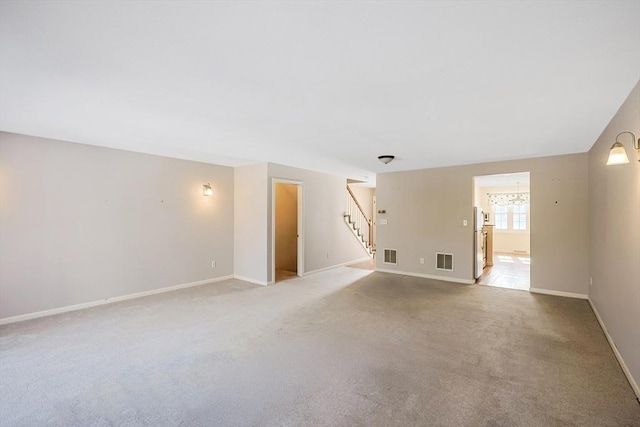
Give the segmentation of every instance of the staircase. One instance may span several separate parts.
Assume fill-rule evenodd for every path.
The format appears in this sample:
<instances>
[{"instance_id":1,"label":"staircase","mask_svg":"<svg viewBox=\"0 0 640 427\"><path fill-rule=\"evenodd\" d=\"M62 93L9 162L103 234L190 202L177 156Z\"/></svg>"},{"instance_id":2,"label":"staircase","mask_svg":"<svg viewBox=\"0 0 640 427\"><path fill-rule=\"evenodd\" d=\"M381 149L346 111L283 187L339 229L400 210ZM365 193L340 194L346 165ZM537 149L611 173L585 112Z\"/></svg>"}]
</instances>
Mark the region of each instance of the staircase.
<instances>
[{"instance_id":1,"label":"staircase","mask_svg":"<svg viewBox=\"0 0 640 427\"><path fill-rule=\"evenodd\" d=\"M347 209L343 216L344 216L345 221L349 226L354 235L363 246L372 259L375 255L375 249L373 243L373 229L372 220L366 217L361 206L355 197L351 189L347 185Z\"/></svg>"}]
</instances>

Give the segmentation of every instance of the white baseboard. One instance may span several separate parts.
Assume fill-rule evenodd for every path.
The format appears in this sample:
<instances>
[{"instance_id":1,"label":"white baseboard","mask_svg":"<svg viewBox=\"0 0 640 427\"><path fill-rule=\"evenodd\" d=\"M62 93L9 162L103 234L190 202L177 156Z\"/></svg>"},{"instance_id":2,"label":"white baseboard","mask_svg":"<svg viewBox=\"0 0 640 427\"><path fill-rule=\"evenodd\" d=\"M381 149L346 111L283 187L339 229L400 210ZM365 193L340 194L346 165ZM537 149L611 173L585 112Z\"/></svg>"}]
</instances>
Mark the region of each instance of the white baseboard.
<instances>
[{"instance_id":1,"label":"white baseboard","mask_svg":"<svg viewBox=\"0 0 640 427\"><path fill-rule=\"evenodd\" d=\"M266 286L270 284L272 284L266 281L262 281L243 276L238 275L234 275L233 278L247 282L257 284L262 286Z\"/></svg>"},{"instance_id":2,"label":"white baseboard","mask_svg":"<svg viewBox=\"0 0 640 427\"><path fill-rule=\"evenodd\" d=\"M440 276L427 274L408 272L395 270L381 269L375 268L377 269L374 271L402 275L424 278L445 281L464 284L474 284L476 280L463 279L444 276Z\"/></svg>"},{"instance_id":3,"label":"white baseboard","mask_svg":"<svg viewBox=\"0 0 640 427\"><path fill-rule=\"evenodd\" d=\"M565 297L575 298L580 299L588 299L588 295L561 291L557 291L538 288L530 288L529 291L533 293L545 294L550 295Z\"/></svg>"},{"instance_id":4,"label":"white baseboard","mask_svg":"<svg viewBox=\"0 0 640 427\"><path fill-rule=\"evenodd\" d=\"M624 360L618 350L603 321L596 308L594 304L590 298L587 299L601 327L615 355L627 379L638 399L640 399L640 388L635 380L632 375Z\"/></svg>"},{"instance_id":5,"label":"white baseboard","mask_svg":"<svg viewBox=\"0 0 640 427\"><path fill-rule=\"evenodd\" d=\"M0 318L0 325L8 324L28 320L69 312L93 307L112 303L122 301L139 298L152 295L164 293L201 285L232 279L232 275L219 277L167 287L126 295L107 298L101 300L61 307L37 312L4 318Z\"/></svg>"},{"instance_id":6,"label":"white baseboard","mask_svg":"<svg viewBox=\"0 0 640 427\"><path fill-rule=\"evenodd\" d=\"M303 276L305 276L336 268L360 262L367 261L371 260L373 258L369 257L365 257L360 259L348 261L343 263L338 264L323 268L306 272L303 273Z\"/></svg>"}]
</instances>

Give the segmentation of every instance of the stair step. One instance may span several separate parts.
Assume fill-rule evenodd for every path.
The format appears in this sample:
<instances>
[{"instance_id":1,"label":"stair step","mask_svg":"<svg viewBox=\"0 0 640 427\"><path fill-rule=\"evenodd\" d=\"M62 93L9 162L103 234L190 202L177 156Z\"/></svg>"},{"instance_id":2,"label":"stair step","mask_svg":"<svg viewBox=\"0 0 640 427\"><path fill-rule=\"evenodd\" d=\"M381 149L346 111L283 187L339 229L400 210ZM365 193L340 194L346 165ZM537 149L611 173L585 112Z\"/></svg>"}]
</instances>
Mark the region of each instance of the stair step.
<instances>
[{"instance_id":1,"label":"stair step","mask_svg":"<svg viewBox=\"0 0 640 427\"><path fill-rule=\"evenodd\" d=\"M356 225L358 221L350 214L345 212L343 213L343 217L346 223L350 225L353 233L360 241L364 248L370 256L370 257L374 258L374 251L371 244L367 240L367 238L361 228ZM369 226L371 226L371 221L367 219L366 220Z\"/></svg>"}]
</instances>

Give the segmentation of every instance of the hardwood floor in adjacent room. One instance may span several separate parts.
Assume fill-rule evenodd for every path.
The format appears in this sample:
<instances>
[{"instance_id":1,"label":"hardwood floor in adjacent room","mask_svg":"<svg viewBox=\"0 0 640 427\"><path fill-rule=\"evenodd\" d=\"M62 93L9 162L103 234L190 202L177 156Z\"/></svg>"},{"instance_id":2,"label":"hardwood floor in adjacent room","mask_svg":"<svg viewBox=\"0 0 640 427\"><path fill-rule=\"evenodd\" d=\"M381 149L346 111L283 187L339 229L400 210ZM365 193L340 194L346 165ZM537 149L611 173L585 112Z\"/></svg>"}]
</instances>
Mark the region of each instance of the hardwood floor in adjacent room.
<instances>
[{"instance_id":1,"label":"hardwood floor in adjacent room","mask_svg":"<svg viewBox=\"0 0 640 427\"><path fill-rule=\"evenodd\" d=\"M283 270L277 269L275 273L275 281L278 282L291 279L298 277L296 272L285 270Z\"/></svg>"},{"instance_id":2,"label":"hardwood floor in adjacent room","mask_svg":"<svg viewBox=\"0 0 640 427\"><path fill-rule=\"evenodd\" d=\"M479 284L513 289L528 290L530 287L530 255L525 254L494 253L493 258L494 266L486 267L477 282Z\"/></svg>"},{"instance_id":3,"label":"hardwood floor in adjacent room","mask_svg":"<svg viewBox=\"0 0 640 427\"><path fill-rule=\"evenodd\" d=\"M359 262L347 265L347 267L356 268L367 270L375 270L375 259L372 258L372 259Z\"/></svg>"}]
</instances>

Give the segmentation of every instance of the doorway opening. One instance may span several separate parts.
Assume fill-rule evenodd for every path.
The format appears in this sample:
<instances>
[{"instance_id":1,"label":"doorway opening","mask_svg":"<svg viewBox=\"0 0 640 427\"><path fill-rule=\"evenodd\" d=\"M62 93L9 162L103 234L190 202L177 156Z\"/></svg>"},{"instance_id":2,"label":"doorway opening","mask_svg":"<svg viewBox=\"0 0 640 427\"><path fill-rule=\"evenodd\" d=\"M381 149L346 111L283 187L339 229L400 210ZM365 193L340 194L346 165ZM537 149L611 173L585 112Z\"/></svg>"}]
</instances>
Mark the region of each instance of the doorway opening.
<instances>
[{"instance_id":1,"label":"doorway opening","mask_svg":"<svg viewBox=\"0 0 640 427\"><path fill-rule=\"evenodd\" d=\"M273 222L272 226L273 246L272 281L277 282L301 276L303 272L302 217L302 182L274 179L273 184Z\"/></svg>"},{"instance_id":2,"label":"doorway opening","mask_svg":"<svg viewBox=\"0 0 640 427\"><path fill-rule=\"evenodd\" d=\"M531 263L530 236L531 223L530 204L531 193L529 172L515 173L480 176L474 177L474 207L477 214L475 224L476 242L474 246L476 262L475 275L477 284L524 290L530 290L530 267Z\"/></svg>"}]
</instances>

